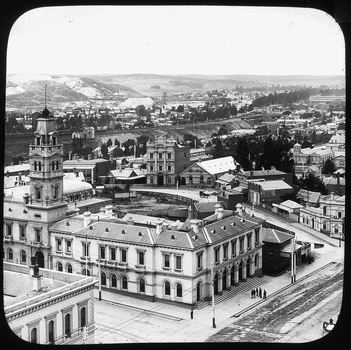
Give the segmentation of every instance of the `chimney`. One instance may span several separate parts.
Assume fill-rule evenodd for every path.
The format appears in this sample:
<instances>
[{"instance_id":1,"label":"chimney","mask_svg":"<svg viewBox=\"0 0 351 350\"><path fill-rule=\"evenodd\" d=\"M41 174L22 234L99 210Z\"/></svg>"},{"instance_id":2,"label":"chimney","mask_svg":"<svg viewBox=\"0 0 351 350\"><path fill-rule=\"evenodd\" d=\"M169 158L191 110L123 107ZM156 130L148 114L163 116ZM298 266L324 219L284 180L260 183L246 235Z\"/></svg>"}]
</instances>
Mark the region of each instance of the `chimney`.
<instances>
[{"instance_id":1,"label":"chimney","mask_svg":"<svg viewBox=\"0 0 351 350\"><path fill-rule=\"evenodd\" d=\"M105 208L105 215L108 216L112 216L113 212L113 206L111 205L106 205Z\"/></svg>"},{"instance_id":2,"label":"chimney","mask_svg":"<svg viewBox=\"0 0 351 350\"><path fill-rule=\"evenodd\" d=\"M254 174L254 172L252 169L250 172L250 178L253 178Z\"/></svg>"},{"instance_id":3,"label":"chimney","mask_svg":"<svg viewBox=\"0 0 351 350\"><path fill-rule=\"evenodd\" d=\"M329 199L334 200L334 192L332 192L330 193L331 197L331 198Z\"/></svg>"},{"instance_id":4,"label":"chimney","mask_svg":"<svg viewBox=\"0 0 351 350\"><path fill-rule=\"evenodd\" d=\"M192 207L190 204L188 210L188 215L187 219L190 220L192 219L193 215L192 211Z\"/></svg>"},{"instance_id":5,"label":"chimney","mask_svg":"<svg viewBox=\"0 0 351 350\"><path fill-rule=\"evenodd\" d=\"M127 221L128 225L134 225L134 221L132 217L128 217Z\"/></svg>"},{"instance_id":6,"label":"chimney","mask_svg":"<svg viewBox=\"0 0 351 350\"><path fill-rule=\"evenodd\" d=\"M163 223L161 219L159 219L156 223L156 235L162 234L161 233L163 229L162 223Z\"/></svg>"},{"instance_id":7,"label":"chimney","mask_svg":"<svg viewBox=\"0 0 351 350\"><path fill-rule=\"evenodd\" d=\"M112 165L113 163L113 157L112 152L109 157L109 159L111 163Z\"/></svg>"},{"instance_id":8,"label":"chimney","mask_svg":"<svg viewBox=\"0 0 351 350\"><path fill-rule=\"evenodd\" d=\"M20 159L19 164L20 165L22 165L22 161Z\"/></svg>"},{"instance_id":9,"label":"chimney","mask_svg":"<svg viewBox=\"0 0 351 350\"><path fill-rule=\"evenodd\" d=\"M105 214L105 207L100 207L99 212L100 215L104 216Z\"/></svg>"},{"instance_id":10,"label":"chimney","mask_svg":"<svg viewBox=\"0 0 351 350\"><path fill-rule=\"evenodd\" d=\"M27 193L26 192L23 196L24 204L28 204L29 203L29 199L30 195Z\"/></svg>"},{"instance_id":11,"label":"chimney","mask_svg":"<svg viewBox=\"0 0 351 350\"><path fill-rule=\"evenodd\" d=\"M217 203L214 207L215 210L215 214L218 214L218 209L221 208L221 205Z\"/></svg>"},{"instance_id":12,"label":"chimney","mask_svg":"<svg viewBox=\"0 0 351 350\"><path fill-rule=\"evenodd\" d=\"M41 287L42 274L41 276L39 273L39 267L36 263L35 265L35 257L31 257L31 264L29 267L30 278L32 279L33 283L33 290L36 291L40 291Z\"/></svg>"},{"instance_id":13,"label":"chimney","mask_svg":"<svg viewBox=\"0 0 351 350\"><path fill-rule=\"evenodd\" d=\"M223 219L223 212L224 210L221 206L219 209L218 207L217 214L217 219L219 220Z\"/></svg>"},{"instance_id":14,"label":"chimney","mask_svg":"<svg viewBox=\"0 0 351 350\"><path fill-rule=\"evenodd\" d=\"M277 169L273 166L271 166L271 170L275 170Z\"/></svg>"},{"instance_id":15,"label":"chimney","mask_svg":"<svg viewBox=\"0 0 351 350\"><path fill-rule=\"evenodd\" d=\"M85 211L83 215L84 219L83 226L86 227L88 226L91 220L91 213L88 211L86 211L86 213Z\"/></svg>"},{"instance_id":16,"label":"chimney","mask_svg":"<svg viewBox=\"0 0 351 350\"><path fill-rule=\"evenodd\" d=\"M238 203L236 206L237 212L239 216L242 216L243 213L242 208L242 204Z\"/></svg>"},{"instance_id":17,"label":"chimney","mask_svg":"<svg viewBox=\"0 0 351 350\"><path fill-rule=\"evenodd\" d=\"M11 167L15 166L14 165L14 162L11 162Z\"/></svg>"},{"instance_id":18,"label":"chimney","mask_svg":"<svg viewBox=\"0 0 351 350\"><path fill-rule=\"evenodd\" d=\"M90 152L88 155L88 160L92 160L92 154Z\"/></svg>"},{"instance_id":19,"label":"chimney","mask_svg":"<svg viewBox=\"0 0 351 350\"><path fill-rule=\"evenodd\" d=\"M191 219L193 220L190 220L191 229L197 234L199 231L199 220L195 219Z\"/></svg>"},{"instance_id":20,"label":"chimney","mask_svg":"<svg viewBox=\"0 0 351 350\"><path fill-rule=\"evenodd\" d=\"M69 151L69 160L72 160L72 151Z\"/></svg>"},{"instance_id":21,"label":"chimney","mask_svg":"<svg viewBox=\"0 0 351 350\"><path fill-rule=\"evenodd\" d=\"M79 158L77 153L75 153L73 157L74 160L78 160L78 158Z\"/></svg>"},{"instance_id":22,"label":"chimney","mask_svg":"<svg viewBox=\"0 0 351 350\"><path fill-rule=\"evenodd\" d=\"M170 229L174 231L177 231L178 226L176 222L172 222L170 225Z\"/></svg>"},{"instance_id":23,"label":"chimney","mask_svg":"<svg viewBox=\"0 0 351 350\"><path fill-rule=\"evenodd\" d=\"M19 174L18 181L20 182L22 178L22 174L20 171L19 173L18 176Z\"/></svg>"}]
</instances>

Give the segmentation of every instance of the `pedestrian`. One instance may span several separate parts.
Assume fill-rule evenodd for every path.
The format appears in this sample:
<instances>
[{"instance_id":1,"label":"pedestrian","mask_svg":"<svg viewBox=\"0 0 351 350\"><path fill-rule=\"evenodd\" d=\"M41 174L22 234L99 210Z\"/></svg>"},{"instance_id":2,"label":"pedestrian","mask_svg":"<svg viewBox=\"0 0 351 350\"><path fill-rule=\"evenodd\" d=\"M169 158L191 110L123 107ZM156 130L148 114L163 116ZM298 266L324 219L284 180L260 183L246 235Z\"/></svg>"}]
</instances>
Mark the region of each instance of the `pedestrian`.
<instances>
[{"instance_id":1,"label":"pedestrian","mask_svg":"<svg viewBox=\"0 0 351 350\"><path fill-rule=\"evenodd\" d=\"M256 290L256 296L258 296L258 289L257 286L255 292Z\"/></svg>"},{"instance_id":2,"label":"pedestrian","mask_svg":"<svg viewBox=\"0 0 351 350\"><path fill-rule=\"evenodd\" d=\"M193 318L193 309L191 309L190 316L192 320Z\"/></svg>"},{"instance_id":3,"label":"pedestrian","mask_svg":"<svg viewBox=\"0 0 351 350\"><path fill-rule=\"evenodd\" d=\"M262 289L260 287L259 292L259 297L262 298Z\"/></svg>"},{"instance_id":4,"label":"pedestrian","mask_svg":"<svg viewBox=\"0 0 351 350\"><path fill-rule=\"evenodd\" d=\"M255 289L252 289L252 294L254 299L256 297L255 294Z\"/></svg>"},{"instance_id":5,"label":"pedestrian","mask_svg":"<svg viewBox=\"0 0 351 350\"><path fill-rule=\"evenodd\" d=\"M264 290L263 293L263 298L266 299L266 290Z\"/></svg>"}]
</instances>

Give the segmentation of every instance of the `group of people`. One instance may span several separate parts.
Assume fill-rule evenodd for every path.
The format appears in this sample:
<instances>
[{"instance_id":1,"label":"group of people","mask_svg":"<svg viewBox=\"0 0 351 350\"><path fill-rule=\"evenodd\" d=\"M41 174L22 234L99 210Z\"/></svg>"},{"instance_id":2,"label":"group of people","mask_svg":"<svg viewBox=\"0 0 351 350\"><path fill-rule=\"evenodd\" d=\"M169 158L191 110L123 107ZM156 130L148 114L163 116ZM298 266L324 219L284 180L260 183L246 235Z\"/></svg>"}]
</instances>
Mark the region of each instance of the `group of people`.
<instances>
[{"instance_id":1,"label":"group of people","mask_svg":"<svg viewBox=\"0 0 351 350\"><path fill-rule=\"evenodd\" d=\"M266 290L262 290L262 288L261 287L257 288L256 286L256 289L252 289L251 292L251 298L256 298L256 296L262 298L262 296L265 300L267 296Z\"/></svg>"}]
</instances>

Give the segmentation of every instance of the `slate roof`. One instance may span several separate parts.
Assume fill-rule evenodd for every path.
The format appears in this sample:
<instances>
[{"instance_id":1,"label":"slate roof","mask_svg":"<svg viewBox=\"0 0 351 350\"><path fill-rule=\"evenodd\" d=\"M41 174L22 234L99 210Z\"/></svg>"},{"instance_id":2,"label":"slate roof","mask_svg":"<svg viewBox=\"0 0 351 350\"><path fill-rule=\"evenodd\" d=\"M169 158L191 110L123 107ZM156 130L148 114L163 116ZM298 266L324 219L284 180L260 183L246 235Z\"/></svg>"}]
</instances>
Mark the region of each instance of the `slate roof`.
<instances>
[{"instance_id":1,"label":"slate roof","mask_svg":"<svg viewBox=\"0 0 351 350\"><path fill-rule=\"evenodd\" d=\"M292 239L294 236L285 232L269 228L267 229L263 228L262 231L263 232L262 239L263 242L272 243L283 243Z\"/></svg>"},{"instance_id":2,"label":"slate roof","mask_svg":"<svg viewBox=\"0 0 351 350\"><path fill-rule=\"evenodd\" d=\"M223 209L224 207L224 202L222 201L215 201L213 202L202 202L194 203L194 206L197 211L197 212L202 213L215 212L215 206L216 204L220 204Z\"/></svg>"},{"instance_id":3,"label":"slate roof","mask_svg":"<svg viewBox=\"0 0 351 350\"><path fill-rule=\"evenodd\" d=\"M292 189L292 187L282 180L272 180L270 181L265 181L259 182L257 183L261 186L262 190L277 190L288 189Z\"/></svg>"},{"instance_id":4,"label":"slate roof","mask_svg":"<svg viewBox=\"0 0 351 350\"><path fill-rule=\"evenodd\" d=\"M302 189L300 190L299 190L296 196L297 199L302 199L310 203L318 203L319 200L321 195L319 192L315 192L304 190L306 189Z\"/></svg>"},{"instance_id":5,"label":"slate roof","mask_svg":"<svg viewBox=\"0 0 351 350\"><path fill-rule=\"evenodd\" d=\"M226 156L228 157L224 157L213 159L207 160L195 163L185 170L179 175L181 175L185 173L191 168L196 165L202 168L203 170L211 175L228 172L230 170L236 169L237 163L232 156Z\"/></svg>"},{"instance_id":6,"label":"slate roof","mask_svg":"<svg viewBox=\"0 0 351 350\"><path fill-rule=\"evenodd\" d=\"M223 175L215 182L230 183L233 181L234 175L232 174L227 173Z\"/></svg>"},{"instance_id":7,"label":"slate roof","mask_svg":"<svg viewBox=\"0 0 351 350\"><path fill-rule=\"evenodd\" d=\"M257 170L253 171L253 176L259 176L276 175L286 175L287 173L274 169L268 169L266 170ZM252 176L251 175L251 172L249 171L245 171L245 175L248 177Z\"/></svg>"},{"instance_id":8,"label":"slate roof","mask_svg":"<svg viewBox=\"0 0 351 350\"><path fill-rule=\"evenodd\" d=\"M207 244L207 242L203 232L201 228L197 234L192 231L186 232L182 231L164 230L158 235L155 234L156 244L160 246L192 250Z\"/></svg>"},{"instance_id":9,"label":"slate roof","mask_svg":"<svg viewBox=\"0 0 351 350\"><path fill-rule=\"evenodd\" d=\"M295 209L302 208L303 206L291 200L287 200L279 204L282 206L284 206L288 208Z\"/></svg>"}]
</instances>

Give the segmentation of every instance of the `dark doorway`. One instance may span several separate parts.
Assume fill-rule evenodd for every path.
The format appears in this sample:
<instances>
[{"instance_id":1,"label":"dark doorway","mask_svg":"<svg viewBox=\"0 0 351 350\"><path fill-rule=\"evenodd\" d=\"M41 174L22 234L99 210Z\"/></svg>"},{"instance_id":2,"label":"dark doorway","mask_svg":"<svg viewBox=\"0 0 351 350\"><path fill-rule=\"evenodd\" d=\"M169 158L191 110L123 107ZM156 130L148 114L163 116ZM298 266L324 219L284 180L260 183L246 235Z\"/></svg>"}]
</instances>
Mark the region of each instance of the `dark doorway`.
<instances>
[{"instance_id":1,"label":"dark doorway","mask_svg":"<svg viewBox=\"0 0 351 350\"><path fill-rule=\"evenodd\" d=\"M218 274L216 274L214 278L214 294L217 295L218 293Z\"/></svg>"},{"instance_id":2,"label":"dark doorway","mask_svg":"<svg viewBox=\"0 0 351 350\"><path fill-rule=\"evenodd\" d=\"M235 271L234 266L232 266L231 271L231 285L234 285L235 281Z\"/></svg>"},{"instance_id":3,"label":"dark doorway","mask_svg":"<svg viewBox=\"0 0 351 350\"><path fill-rule=\"evenodd\" d=\"M157 176L157 185L159 186L163 186L164 184L163 178L163 174L161 173L160 172Z\"/></svg>"},{"instance_id":4,"label":"dark doorway","mask_svg":"<svg viewBox=\"0 0 351 350\"><path fill-rule=\"evenodd\" d=\"M226 290L227 286L227 270L225 269L222 275L222 290Z\"/></svg>"},{"instance_id":5,"label":"dark doorway","mask_svg":"<svg viewBox=\"0 0 351 350\"><path fill-rule=\"evenodd\" d=\"M197 301L201 301L201 282L198 282L197 287Z\"/></svg>"},{"instance_id":6,"label":"dark doorway","mask_svg":"<svg viewBox=\"0 0 351 350\"><path fill-rule=\"evenodd\" d=\"M243 268L242 262L240 262L239 267L239 281L243 280L242 279L242 266Z\"/></svg>"},{"instance_id":7,"label":"dark doorway","mask_svg":"<svg viewBox=\"0 0 351 350\"><path fill-rule=\"evenodd\" d=\"M251 259L248 259L246 265L246 277L249 277L250 275L250 271Z\"/></svg>"},{"instance_id":8,"label":"dark doorway","mask_svg":"<svg viewBox=\"0 0 351 350\"><path fill-rule=\"evenodd\" d=\"M44 256L42 252L41 251L37 251L35 254L35 264L39 266L40 268L44 268Z\"/></svg>"}]
</instances>

